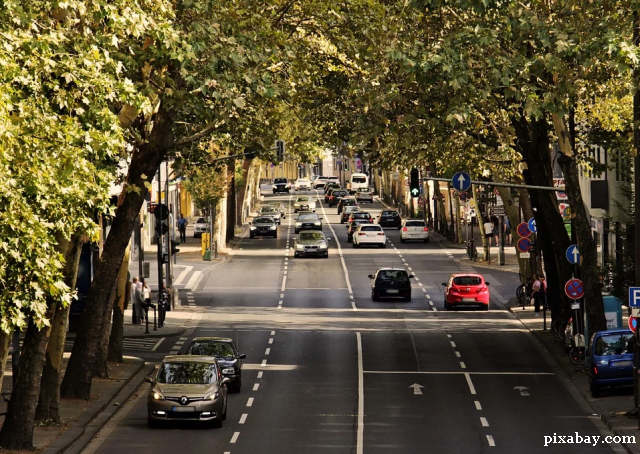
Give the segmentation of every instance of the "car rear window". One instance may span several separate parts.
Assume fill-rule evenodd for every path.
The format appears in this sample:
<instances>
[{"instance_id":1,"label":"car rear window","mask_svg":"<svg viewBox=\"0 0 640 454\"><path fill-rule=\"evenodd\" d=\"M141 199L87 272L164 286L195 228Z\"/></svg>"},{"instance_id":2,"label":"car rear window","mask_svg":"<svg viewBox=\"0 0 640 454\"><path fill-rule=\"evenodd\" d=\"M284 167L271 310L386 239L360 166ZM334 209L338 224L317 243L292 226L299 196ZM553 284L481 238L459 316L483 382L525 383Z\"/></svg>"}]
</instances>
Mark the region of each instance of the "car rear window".
<instances>
[{"instance_id":1,"label":"car rear window","mask_svg":"<svg viewBox=\"0 0 640 454\"><path fill-rule=\"evenodd\" d=\"M365 177L352 177L352 182L357 183L366 183L366 181L367 181Z\"/></svg>"},{"instance_id":2,"label":"car rear window","mask_svg":"<svg viewBox=\"0 0 640 454\"><path fill-rule=\"evenodd\" d=\"M360 229L363 231L381 231L382 229L378 226L372 225L366 225L368 226L364 226Z\"/></svg>"},{"instance_id":3,"label":"car rear window","mask_svg":"<svg viewBox=\"0 0 640 454\"><path fill-rule=\"evenodd\" d=\"M386 211L387 212L382 212L381 216L384 217L397 217L400 215L396 212Z\"/></svg>"},{"instance_id":4,"label":"car rear window","mask_svg":"<svg viewBox=\"0 0 640 454\"><path fill-rule=\"evenodd\" d=\"M378 273L378 278L382 280L398 281L403 282L408 280L408 276L405 270L385 270Z\"/></svg>"},{"instance_id":5,"label":"car rear window","mask_svg":"<svg viewBox=\"0 0 640 454\"><path fill-rule=\"evenodd\" d=\"M633 345L634 335L630 333L626 334L620 334L602 335L596 339L595 352L596 356L609 356L633 353Z\"/></svg>"},{"instance_id":6,"label":"car rear window","mask_svg":"<svg viewBox=\"0 0 640 454\"><path fill-rule=\"evenodd\" d=\"M425 222L423 221L407 221L405 225L408 227L423 227L425 226Z\"/></svg>"},{"instance_id":7,"label":"car rear window","mask_svg":"<svg viewBox=\"0 0 640 454\"><path fill-rule=\"evenodd\" d=\"M480 285L482 280L478 277L470 276L462 276L458 277L455 277L452 282L456 285L467 286Z\"/></svg>"}]
</instances>

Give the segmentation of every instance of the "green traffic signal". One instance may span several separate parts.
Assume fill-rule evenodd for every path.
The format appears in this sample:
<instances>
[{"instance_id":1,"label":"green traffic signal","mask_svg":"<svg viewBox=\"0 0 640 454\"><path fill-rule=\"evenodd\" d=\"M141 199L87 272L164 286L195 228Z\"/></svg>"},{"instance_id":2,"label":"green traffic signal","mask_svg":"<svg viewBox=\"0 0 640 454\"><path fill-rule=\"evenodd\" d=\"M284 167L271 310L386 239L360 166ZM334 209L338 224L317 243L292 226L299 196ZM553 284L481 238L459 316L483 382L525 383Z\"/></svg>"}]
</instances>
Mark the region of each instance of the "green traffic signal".
<instances>
[{"instance_id":1,"label":"green traffic signal","mask_svg":"<svg viewBox=\"0 0 640 454\"><path fill-rule=\"evenodd\" d=\"M419 189L415 188L414 187L411 191L411 195L414 197L418 197L419 195Z\"/></svg>"},{"instance_id":2,"label":"green traffic signal","mask_svg":"<svg viewBox=\"0 0 640 454\"><path fill-rule=\"evenodd\" d=\"M414 168L410 171L410 192L412 197L418 197L420 193L420 190L419 185L420 187L419 173L418 169Z\"/></svg>"}]
</instances>

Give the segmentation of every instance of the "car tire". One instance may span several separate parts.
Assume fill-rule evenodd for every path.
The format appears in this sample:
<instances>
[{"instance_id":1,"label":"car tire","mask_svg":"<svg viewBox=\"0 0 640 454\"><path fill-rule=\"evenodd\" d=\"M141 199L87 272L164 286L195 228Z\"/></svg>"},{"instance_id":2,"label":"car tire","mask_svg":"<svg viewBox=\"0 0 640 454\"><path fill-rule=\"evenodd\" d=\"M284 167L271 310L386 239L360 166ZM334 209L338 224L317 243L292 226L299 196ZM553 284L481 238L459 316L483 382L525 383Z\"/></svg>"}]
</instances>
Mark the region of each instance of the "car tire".
<instances>
[{"instance_id":1,"label":"car tire","mask_svg":"<svg viewBox=\"0 0 640 454\"><path fill-rule=\"evenodd\" d=\"M353 243L353 239L349 237L347 239L348 244L349 243Z\"/></svg>"},{"instance_id":2,"label":"car tire","mask_svg":"<svg viewBox=\"0 0 640 454\"><path fill-rule=\"evenodd\" d=\"M402 238L400 239L401 243L406 243L406 240Z\"/></svg>"},{"instance_id":3,"label":"car tire","mask_svg":"<svg viewBox=\"0 0 640 454\"><path fill-rule=\"evenodd\" d=\"M482 310L485 311L489 311L489 305L487 304L488 305L483 305Z\"/></svg>"},{"instance_id":4,"label":"car tire","mask_svg":"<svg viewBox=\"0 0 640 454\"><path fill-rule=\"evenodd\" d=\"M379 298L375 296L375 294L373 291L371 294L371 298L373 302L374 300L374 302L379 300Z\"/></svg>"},{"instance_id":5,"label":"car tire","mask_svg":"<svg viewBox=\"0 0 640 454\"><path fill-rule=\"evenodd\" d=\"M592 383L590 383L590 391L593 398L597 398L601 396L601 390L599 386Z\"/></svg>"},{"instance_id":6,"label":"car tire","mask_svg":"<svg viewBox=\"0 0 640 454\"><path fill-rule=\"evenodd\" d=\"M250 234L250 239L254 239L255 237L255 235L254 234Z\"/></svg>"},{"instance_id":7,"label":"car tire","mask_svg":"<svg viewBox=\"0 0 640 454\"><path fill-rule=\"evenodd\" d=\"M386 242L379 245L381 246L378 247L382 248L386 248Z\"/></svg>"},{"instance_id":8,"label":"car tire","mask_svg":"<svg viewBox=\"0 0 640 454\"><path fill-rule=\"evenodd\" d=\"M428 238L424 240L425 243L429 243L429 239Z\"/></svg>"},{"instance_id":9,"label":"car tire","mask_svg":"<svg viewBox=\"0 0 640 454\"><path fill-rule=\"evenodd\" d=\"M275 239L279 238L278 237L277 233L273 235L273 238Z\"/></svg>"},{"instance_id":10,"label":"car tire","mask_svg":"<svg viewBox=\"0 0 640 454\"><path fill-rule=\"evenodd\" d=\"M149 415L147 421L147 426L152 429L158 428L161 426L161 422L152 418Z\"/></svg>"},{"instance_id":11,"label":"car tire","mask_svg":"<svg viewBox=\"0 0 640 454\"><path fill-rule=\"evenodd\" d=\"M412 300L412 296L410 295L406 297L405 297L404 301L407 302L411 302Z\"/></svg>"},{"instance_id":12,"label":"car tire","mask_svg":"<svg viewBox=\"0 0 640 454\"><path fill-rule=\"evenodd\" d=\"M327 253L326 256L325 254L323 258L328 259L329 257L329 256Z\"/></svg>"},{"instance_id":13,"label":"car tire","mask_svg":"<svg viewBox=\"0 0 640 454\"><path fill-rule=\"evenodd\" d=\"M447 311L451 311L452 309L451 305L446 302L445 301L444 306L445 310Z\"/></svg>"},{"instance_id":14,"label":"car tire","mask_svg":"<svg viewBox=\"0 0 640 454\"><path fill-rule=\"evenodd\" d=\"M222 428L223 423L222 418L222 417L219 418L212 421L211 422L211 427L214 428L218 429Z\"/></svg>"},{"instance_id":15,"label":"car tire","mask_svg":"<svg viewBox=\"0 0 640 454\"><path fill-rule=\"evenodd\" d=\"M357 243L355 242L352 243L353 247L353 248L357 248L359 247Z\"/></svg>"}]
</instances>

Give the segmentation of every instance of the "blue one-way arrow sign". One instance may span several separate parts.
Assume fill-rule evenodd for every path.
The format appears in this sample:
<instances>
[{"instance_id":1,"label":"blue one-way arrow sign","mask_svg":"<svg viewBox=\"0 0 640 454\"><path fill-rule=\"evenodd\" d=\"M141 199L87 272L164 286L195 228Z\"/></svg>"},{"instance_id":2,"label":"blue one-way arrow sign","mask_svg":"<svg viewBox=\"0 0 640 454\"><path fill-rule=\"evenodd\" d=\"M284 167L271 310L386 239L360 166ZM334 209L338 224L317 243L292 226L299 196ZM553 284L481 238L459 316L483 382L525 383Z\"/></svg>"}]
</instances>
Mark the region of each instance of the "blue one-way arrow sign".
<instances>
[{"instance_id":1,"label":"blue one-way arrow sign","mask_svg":"<svg viewBox=\"0 0 640 454\"><path fill-rule=\"evenodd\" d=\"M471 180L470 175L464 172L458 172L453 176L452 180L452 184L455 189L459 191L466 191L471 185Z\"/></svg>"},{"instance_id":2,"label":"blue one-way arrow sign","mask_svg":"<svg viewBox=\"0 0 640 454\"><path fill-rule=\"evenodd\" d=\"M580 262L580 254L577 245L572 245L567 248L566 253L566 257L568 261L572 264L579 264Z\"/></svg>"},{"instance_id":3,"label":"blue one-way arrow sign","mask_svg":"<svg viewBox=\"0 0 640 454\"><path fill-rule=\"evenodd\" d=\"M640 307L640 287L630 287L629 290L629 306L632 307Z\"/></svg>"}]
</instances>

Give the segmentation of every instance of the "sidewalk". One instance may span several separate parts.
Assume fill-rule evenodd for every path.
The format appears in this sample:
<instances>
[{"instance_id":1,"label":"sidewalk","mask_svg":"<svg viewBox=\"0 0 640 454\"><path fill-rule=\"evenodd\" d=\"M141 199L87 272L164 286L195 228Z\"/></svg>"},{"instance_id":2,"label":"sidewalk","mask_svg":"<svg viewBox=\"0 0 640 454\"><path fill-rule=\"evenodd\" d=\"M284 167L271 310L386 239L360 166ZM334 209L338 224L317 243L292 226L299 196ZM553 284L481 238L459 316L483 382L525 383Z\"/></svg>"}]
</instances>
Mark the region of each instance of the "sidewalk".
<instances>
[{"instance_id":1,"label":"sidewalk","mask_svg":"<svg viewBox=\"0 0 640 454\"><path fill-rule=\"evenodd\" d=\"M555 339L549 330L550 316L547 320L547 331L543 331L543 317L534 317L533 306L528 306L524 311L518 304L514 297L510 302L510 310L532 334L538 342L549 362L558 366L555 371L576 399L583 402L586 409L604 422L614 435L623 436L633 436L640 442L640 435L637 418L627 418L626 413L634 408L633 388L624 388L605 391L601 398L593 398L590 393L586 366L573 366L565 352L561 341ZM623 445L628 453L640 454L640 443Z\"/></svg>"},{"instance_id":2,"label":"sidewalk","mask_svg":"<svg viewBox=\"0 0 640 454\"><path fill-rule=\"evenodd\" d=\"M75 399L63 399L60 403L60 414L62 422L60 424L36 425L34 429L34 447L45 454L78 453L84 449L95 435L119 409L120 405L130 398L146 376L152 372L154 364L137 357L125 356L123 363L109 362L110 379L93 378L90 401ZM125 311L124 338L154 338L178 336L185 332L191 324L196 312L177 308L167 313L166 325L153 332L153 323L149 327L149 334L145 334L145 325L131 325L131 310ZM2 386L2 394L9 396L12 389L12 376L11 361L9 360ZM7 411L7 403L0 400L0 414ZM64 353L63 368L65 368L71 353ZM69 333L68 338L73 339L76 333Z\"/></svg>"}]
</instances>

